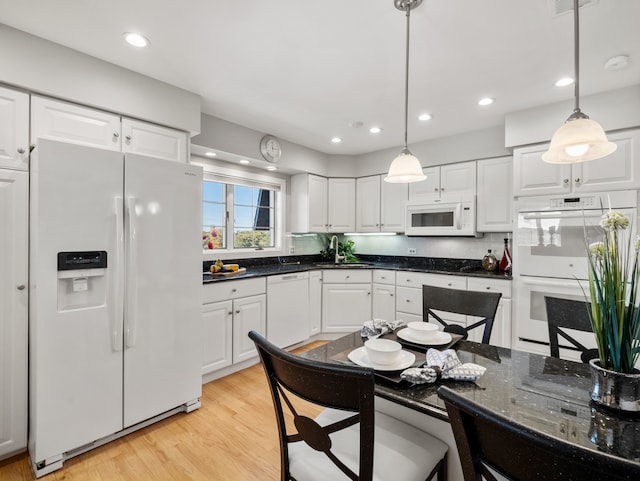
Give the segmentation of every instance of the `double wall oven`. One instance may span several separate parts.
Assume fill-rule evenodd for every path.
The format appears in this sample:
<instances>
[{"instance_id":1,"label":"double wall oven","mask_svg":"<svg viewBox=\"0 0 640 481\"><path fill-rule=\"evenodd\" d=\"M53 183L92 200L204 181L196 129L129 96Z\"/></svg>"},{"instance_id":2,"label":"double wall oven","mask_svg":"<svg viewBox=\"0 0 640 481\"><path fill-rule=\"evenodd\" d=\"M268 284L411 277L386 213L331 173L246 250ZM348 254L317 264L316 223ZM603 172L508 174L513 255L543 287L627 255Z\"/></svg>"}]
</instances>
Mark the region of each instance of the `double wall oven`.
<instances>
[{"instance_id":1,"label":"double wall oven","mask_svg":"<svg viewBox=\"0 0 640 481\"><path fill-rule=\"evenodd\" d=\"M610 208L625 213L631 221L631 228L624 233L635 237L635 227L638 221L637 212L638 194L634 191L615 191L607 193L591 193L573 196L522 197L516 202L517 218L514 234L514 287L517 300L514 315L514 348L549 355L549 342L546 311L544 297L549 296L583 301L588 291L588 262L586 256L586 244L600 240L602 231L598 227L602 214ZM574 337L589 347L596 347L593 335L589 333L573 332ZM579 359L579 352L561 348L561 356L571 359Z\"/></svg>"}]
</instances>

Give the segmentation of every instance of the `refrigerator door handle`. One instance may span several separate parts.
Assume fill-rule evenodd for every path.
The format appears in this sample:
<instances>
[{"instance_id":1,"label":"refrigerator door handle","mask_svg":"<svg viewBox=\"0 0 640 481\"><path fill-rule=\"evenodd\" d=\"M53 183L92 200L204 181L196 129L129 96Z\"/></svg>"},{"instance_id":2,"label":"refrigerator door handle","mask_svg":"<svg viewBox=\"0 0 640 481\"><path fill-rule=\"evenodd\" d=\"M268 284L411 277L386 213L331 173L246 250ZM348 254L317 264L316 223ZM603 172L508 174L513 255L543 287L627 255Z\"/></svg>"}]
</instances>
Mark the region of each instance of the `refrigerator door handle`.
<instances>
[{"instance_id":1,"label":"refrigerator door handle","mask_svg":"<svg viewBox=\"0 0 640 481\"><path fill-rule=\"evenodd\" d=\"M111 316L112 322L111 330L112 334L112 349L120 352L123 348L123 326L124 304L124 289L122 285L124 238L123 234L124 224L123 218L124 208L122 197L115 197L115 247L114 251L115 253L114 266L111 277L112 281L112 288L114 302L113 307L114 311Z\"/></svg>"},{"instance_id":2,"label":"refrigerator door handle","mask_svg":"<svg viewBox=\"0 0 640 481\"><path fill-rule=\"evenodd\" d=\"M137 284L136 265L137 261L136 238L136 201L135 197L127 197L127 204L128 250L127 265L126 286L127 298L126 309L124 321L125 337L125 345L129 348L135 346L136 340L136 324L137 294L138 296Z\"/></svg>"}]
</instances>

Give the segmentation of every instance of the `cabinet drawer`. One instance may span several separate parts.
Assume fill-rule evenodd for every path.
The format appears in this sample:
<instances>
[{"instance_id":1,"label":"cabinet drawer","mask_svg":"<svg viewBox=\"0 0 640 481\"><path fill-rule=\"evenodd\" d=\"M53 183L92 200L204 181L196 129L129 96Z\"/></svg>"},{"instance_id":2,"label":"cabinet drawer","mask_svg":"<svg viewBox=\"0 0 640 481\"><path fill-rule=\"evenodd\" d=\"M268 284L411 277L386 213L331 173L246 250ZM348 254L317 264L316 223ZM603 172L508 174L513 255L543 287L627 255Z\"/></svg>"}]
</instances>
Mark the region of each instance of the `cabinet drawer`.
<instances>
[{"instance_id":1,"label":"cabinet drawer","mask_svg":"<svg viewBox=\"0 0 640 481\"><path fill-rule=\"evenodd\" d=\"M266 293L266 282L265 278L255 278L257 279L230 280L220 281L203 285L203 304L225 300L234 299Z\"/></svg>"},{"instance_id":2,"label":"cabinet drawer","mask_svg":"<svg viewBox=\"0 0 640 481\"><path fill-rule=\"evenodd\" d=\"M419 288L423 285L428 285L438 287L443 287L457 289L466 290L467 286L467 278L463 276L457 276L441 274L422 273L399 271L396 275L396 286Z\"/></svg>"},{"instance_id":3,"label":"cabinet drawer","mask_svg":"<svg viewBox=\"0 0 640 481\"><path fill-rule=\"evenodd\" d=\"M335 268L337 269L325 270L323 272L323 281L325 284L330 283L371 283L372 275L370 269L351 269Z\"/></svg>"},{"instance_id":4,"label":"cabinet drawer","mask_svg":"<svg viewBox=\"0 0 640 481\"><path fill-rule=\"evenodd\" d=\"M391 270L373 270L373 283L395 285L396 281L396 272Z\"/></svg>"},{"instance_id":5,"label":"cabinet drawer","mask_svg":"<svg viewBox=\"0 0 640 481\"><path fill-rule=\"evenodd\" d=\"M422 289L402 287L396 287L396 311L406 312L407 313L422 316Z\"/></svg>"},{"instance_id":6,"label":"cabinet drawer","mask_svg":"<svg viewBox=\"0 0 640 481\"><path fill-rule=\"evenodd\" d=\"M498 292L502 293L503 298L511 298L511 281L505 280L489 279L471 278L467 278L468 291L494 292Z\"/></svg>"}]
</instances>

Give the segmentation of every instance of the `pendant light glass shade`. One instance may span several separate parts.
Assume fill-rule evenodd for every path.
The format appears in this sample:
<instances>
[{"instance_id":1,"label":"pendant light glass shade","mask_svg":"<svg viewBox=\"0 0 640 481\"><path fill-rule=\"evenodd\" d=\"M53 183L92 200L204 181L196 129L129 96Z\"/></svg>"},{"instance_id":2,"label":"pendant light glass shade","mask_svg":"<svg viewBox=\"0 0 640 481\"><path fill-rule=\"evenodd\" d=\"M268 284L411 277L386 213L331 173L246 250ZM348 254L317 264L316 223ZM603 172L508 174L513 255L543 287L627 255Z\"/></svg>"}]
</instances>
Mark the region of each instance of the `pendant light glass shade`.
<instances>
[{"instance_id":1,"label":"pendant light glass shade","mask_svg":"<svg viewBox=\"0 0 640 481\"><path fill-rule=\"evenodd\" d=\"M403 149L400 155L395 158L390 165L388 174L384 179L384 181L392 183L408 183L422 181L427 178L423 171L419 160L407 149Z\"/></svg>"},{"instance_id":2,"label":"pendant light glass shade","mask_svg":"<svg viewBox=\"0 0 640 481\"><path fill-rule=\"evenodd\" d=\"M609 142L603 128L596 122L580 111L579 102L579 0L574 0L574 46L575 80L574 88L575 94L575 106L574 111L564 124L554 133L548 151L541 156L544 162L558 164L569 164L598 159L613 153L617 147L616 143Z\"/></svg>"},{"instance_id":3,"label":"pendant light glass shade","mask_svg":"<svg viewBox=\"0 0 640 481\"><path fill-rule=\"evenodd\" d=\"M574 120L567 120L554 134L548 151L542 155L542 159L548 163L562 164L582 162L602 158L614 152L617 148L617 144L609 141L602 127L595 121L588 118L579 118Z\"/></svg>"}]
</instances>

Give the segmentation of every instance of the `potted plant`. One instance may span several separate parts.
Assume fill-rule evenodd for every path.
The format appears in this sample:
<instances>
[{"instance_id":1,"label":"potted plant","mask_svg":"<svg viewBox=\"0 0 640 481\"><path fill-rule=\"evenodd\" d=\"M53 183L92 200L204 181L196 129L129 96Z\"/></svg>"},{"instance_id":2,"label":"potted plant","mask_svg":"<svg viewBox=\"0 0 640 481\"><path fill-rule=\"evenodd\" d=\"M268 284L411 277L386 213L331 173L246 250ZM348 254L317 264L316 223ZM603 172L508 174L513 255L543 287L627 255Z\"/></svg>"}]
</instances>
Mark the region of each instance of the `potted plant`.
<instances>
[{"instance_id":1,"label":"potted plant","mask_svg":"<svg viewBox=\"0 0 640 481\"><path fill-rule=\"evenodd\" d=\"M603 230L602 241L588 245L589 276L589 293L591 301L590 317L598 351L598 358L590 361L591 372L593 381L591 397L596 403L612 408L628 411L640 411L640 374L635 365L640 354L640 309L636 308L636 298L640 278L639 257L640 242L622 234L629 226L629 219L621 212L609 211L602 216L600 226Z\"/></svg>"}]
</instances>

